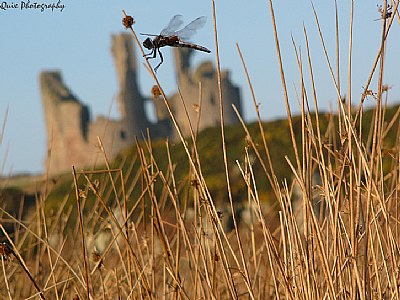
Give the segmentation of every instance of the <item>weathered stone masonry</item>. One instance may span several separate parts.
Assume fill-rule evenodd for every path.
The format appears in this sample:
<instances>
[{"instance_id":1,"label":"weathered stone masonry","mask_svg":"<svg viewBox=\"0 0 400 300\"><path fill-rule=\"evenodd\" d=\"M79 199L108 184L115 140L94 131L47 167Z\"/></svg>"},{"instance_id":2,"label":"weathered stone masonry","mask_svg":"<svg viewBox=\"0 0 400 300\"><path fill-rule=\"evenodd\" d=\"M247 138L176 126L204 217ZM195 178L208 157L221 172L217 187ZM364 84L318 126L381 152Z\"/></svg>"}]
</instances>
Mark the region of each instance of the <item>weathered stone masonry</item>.
<instances>
[{"instance_id":1,"label":"weathered stone masonry","mask_svg":"<svg viewBox=\"0 0 400 300\"><path fill-rule=\"evenodd\" d=\"M114 60L119 84L118 105L121 119L115 120L102 116L98 116L92 121L89 108L81 102L77 98L64 83L60 71L43 71L40 75L40 86L45 117L47 134L48 152L46 159L46 170L49 165L49 173L54 174L71 170L72 164L78 168L91 167L99 150L97 146L97 136L101 139L108 157L112 158L122 150L132 144L135 137L141 138L149 127L152 137L176 137L163 101L143 96L140 91L138 84L138 77L134 46L131 35L125 33L112 36L112 53ZM176 69L179 87L192 124L196 124L197 113L193 106L198 103L199 95L199 81L202 88L202 102L200 122L200 130L205 128L219 126L219 100L217 82L217 73L211 62L203 62L195 71L191 71L190 62L190 57L193 52L185 49L174 49ZM228 72L222 72L222 86L226 125L237 123L237 118L231 106L233 102L241 112L241 104L239 88L232 84ZM175 94L168 98L177 120L186 136L190 133L185 111L179 95ZM154 124L149 121L145 107L146 101L154 101L158 122Z\"/></svg>"}]
</instances>

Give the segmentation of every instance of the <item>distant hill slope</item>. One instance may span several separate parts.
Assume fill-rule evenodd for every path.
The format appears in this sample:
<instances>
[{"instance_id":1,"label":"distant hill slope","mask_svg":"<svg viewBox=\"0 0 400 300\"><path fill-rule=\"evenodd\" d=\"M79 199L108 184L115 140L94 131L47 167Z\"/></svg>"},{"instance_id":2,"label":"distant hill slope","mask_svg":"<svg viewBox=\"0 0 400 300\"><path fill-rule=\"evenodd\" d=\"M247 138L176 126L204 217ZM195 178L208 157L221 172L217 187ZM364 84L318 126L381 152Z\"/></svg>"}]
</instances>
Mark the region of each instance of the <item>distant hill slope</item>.
<instances>
[{"instance_id":1,"label":"distant hill slope","mask_svg":"<svg viewBox=\"0 0 400 300\"><path fill-rule=\"evenodd\" d=\"M257 188L261 200L265 202L274 200L273 192L263 168L246 138L246 134L241 125L226 127L226 139L232 194L235 201L244 201L247 196L247 190L236 162L237 160L242 166L244 162L245 147L248 147L249 153L254 159L253 169L257 180ZM215 203L227 201L227 191L222 152L221 139L221 133L219 128L208 128L201 132L197 139L197 148L200 158L201 169L214 199ZM295 166L295 161L288 123L286 119L262 123L274 171L279 183L286 178L291 182L292 172L285 158L286 156ZM112 168L122 168L125 175L126 189L131 189L130 197L139 197L141 192L141 184L137 183L137 176L141 167L137 147L133 145L118 156L112 164ZM176 184L179 192L185 195L190 185L191 178L189 178L190 170L187 156L181 143L169 144L171 160L175 168L174 173ZM74 201L74 191L71 172L61 176L61 180L52 189L46 201L49 209L55 209L65 197L72 198L67 202ZM337 153L341 150L337 116L325 113L320 113L319 118L321 135L324 143L335 144ZM387 133L384 146L384 153L391 156L398 137L399 123L397 117L399 106L394 106L386 109L384 129L390 124L391 128ZM169 174L168 159L165 140L157 140L152 142L152 149L154 157L159 169L167 176ZM249 132L256 145L267 168L267 173L270 173L258 123L254 122L248 125ZM363 136L367 139L371 124L373 124L374 110L368 110L363 113L362 120L362 126ZM292 120L300 157L302 152L301 136L302 136L301 116L294 116ZM107 185L108 176L103 175L98 177L100 184ZM164 192L160 183L156 188L157 193ZM141 147L147 152L145 142L140 142ZM315 136L315 115L313 115L313 129ZM136 179L135 188L131 183ZM383 166L388 170L391 166ZM148 153L146 159L150 159ZM190 147L191 142L187 140Z\"/></svg>"}]
</instances>

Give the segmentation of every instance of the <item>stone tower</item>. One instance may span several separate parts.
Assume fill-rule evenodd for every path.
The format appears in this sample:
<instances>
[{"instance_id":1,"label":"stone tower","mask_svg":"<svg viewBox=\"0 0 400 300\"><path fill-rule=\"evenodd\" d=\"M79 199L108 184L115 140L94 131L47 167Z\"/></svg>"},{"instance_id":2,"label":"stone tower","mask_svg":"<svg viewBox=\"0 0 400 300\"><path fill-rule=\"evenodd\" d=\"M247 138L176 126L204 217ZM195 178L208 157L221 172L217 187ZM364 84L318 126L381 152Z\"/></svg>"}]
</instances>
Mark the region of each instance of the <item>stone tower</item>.
<instances>
[{"instance_id":1,"label":"stone tower","mask_svg":"<svg viewBox=\"0 0 400 300\"><path fill-rule=\"evenodd\" d=\"M124 33L112 36L112 54L114 59L119 85L119 92L117 100L121 118L125 122L128 129L128 137L140 136L145 133L150 124L146 116L145 109L145 98L140 94L138 86L138 80L136 64L135 49L133 46L132 35Z\"/></svg>"},{"instance_id":2,"label":"stone tower","mask_svg":"<svg viewBox=\"0 0 400 300\"><path fill-rule=\"evenodd\" d=\"M194 108L199 102L199 83L201 83L201 96L202 94L200 122L199 129L201 130L205 128L219 126L220 124L219 99L219 94L217 82L217 72L210 60L200 64L193 72L190 64L191 56L195 51L183 48L175 48L174 53L176 66L176 70L179 87L193 127L196 123L198 111ZM233 103L241 114L240 89L231 82L229 72L223 71L221 74L221 83L225 125L231 125L237 123L238 119L232 108ZM175 115L184 135L187 136L190 134L190 129L186 114L179 94L175 94L171 100Z\"/></svg>"},{"instance_id":3,"label":"stone tower","mask_svg":"<svg viewBox=\"0 0 400 300\"><path fill-rule=\"evenodd\" d=\"M85 161L87 157L84 144L85 145L87 138L89 115L88 108L80 103L79 101L65 85L59 71L52 71L50 72L42 72L40 75L40 85L45 116L48 142L48 153L47 164L51 161L50 168L55 171L64 170L71 167L75 161Z\"/></svg>"},{"instance_id":4,"label":"stone tower","mask_svg":"<svg viewBox=\"0 0 400 300\"><path fill-rule=\"evenodd\" d=\"M99 150L97 146L99 137L103 144L109 159L113 158L123 149L131 145L135 136L140 139L149 127L153 138L169 136L176 139L176 135L163 101L153 99L156 108L157 122L153 125L147 117L145 105L151 98L144 97L139 91L135 51L131 35L125 33L112 36L112 53L114 60L119 84L118 103L121 118L117 120L110 119L104 116L99 116L92 120L87 106L81 103L65 84L59 71L45 71L40 74L40 87L46 123L48 146L49 151L46 160L46 170L51 174L70 171L73 164L76 168L91 168L96 160ZM190 59L193 52L185 49L175 49L175 60L178 83L193 126L196 122L198 114L192 106L198 104L199 86L200 81L202 88L202 99L200 123L200 128L219 126L219 100L217 82L217 74L211 62L206 62L200 65L195 71L191 70ZM222 72L222 91L226 125L236 124L237 119L231 107L232 102L241 112L241 106L239 89L232 84L228 72ZM168 98L169 102L177 120L181 127L185 136L190 135L189 124L178 93Z\"/></svg>"},{"instance_id":5,"label":"stone tower","mask_svg":"<svg viewBox=\"0 0 400 300\"><path fill-rule=\"evenodd\" d=\"M98 146L98 136L101 140L108 156L112 158L123 149L131 145L135 136L141 137L151 125L145 114L145 98L140 94L137 81L135 54L131 36L124 34L112 36L112 53L114 58L119 84L118 105L121 116L119 120L110 119L104 116L97 116L95 120L91 120L90 113L88 107L80 102L65 84L59 71L45 71L40 74L40 86L46 123L48 146L49 152L45 162L49 167L49 173L54 174L70 170L73 164L78 168L87 167L92 167L99 152Z\"/></svg>"},{"instance_id":6,"label":"stone tower","mask_svg":"<svg viewBox=\"0 0 400 300\"><path fill-rule=\"evenodd\" d=\"M131 144L132 140L128 138L126 133L129 129L123 120L111 120L103 116L99 116L92 122L88 107L80 102L65 85L59 71L45 71L40 74L40 85L46 123L47 134L48 154L46 158L46 170L51 174L55 174L63 172L70 171L73 165L78 169L85 167L92 167L97 158L96 154L99 153L97 136L101 139L107 154L112 158L123 149Z\"/></svg>"}]
</instances>

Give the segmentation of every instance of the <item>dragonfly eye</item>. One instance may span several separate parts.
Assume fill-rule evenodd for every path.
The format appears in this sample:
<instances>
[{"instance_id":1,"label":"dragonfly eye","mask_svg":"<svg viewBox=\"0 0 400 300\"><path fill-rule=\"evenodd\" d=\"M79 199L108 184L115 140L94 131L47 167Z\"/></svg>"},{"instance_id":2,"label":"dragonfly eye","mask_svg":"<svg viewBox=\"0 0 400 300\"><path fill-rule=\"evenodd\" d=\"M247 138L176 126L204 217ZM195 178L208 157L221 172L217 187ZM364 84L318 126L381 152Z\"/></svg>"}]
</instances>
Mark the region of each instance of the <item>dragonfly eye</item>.
<instances>
[{"instance_id":1,"label":"dragonfly eye","mask_svg":"<svg viewBox=\"0 0 400 300\"><path fill-rule=\"evenodd\" d=\"M153 48L153 43L152 41L149 37L145 39L143 43L143 46L148 49L149 49L149 50Z\"/></svg>"}]
</instances>

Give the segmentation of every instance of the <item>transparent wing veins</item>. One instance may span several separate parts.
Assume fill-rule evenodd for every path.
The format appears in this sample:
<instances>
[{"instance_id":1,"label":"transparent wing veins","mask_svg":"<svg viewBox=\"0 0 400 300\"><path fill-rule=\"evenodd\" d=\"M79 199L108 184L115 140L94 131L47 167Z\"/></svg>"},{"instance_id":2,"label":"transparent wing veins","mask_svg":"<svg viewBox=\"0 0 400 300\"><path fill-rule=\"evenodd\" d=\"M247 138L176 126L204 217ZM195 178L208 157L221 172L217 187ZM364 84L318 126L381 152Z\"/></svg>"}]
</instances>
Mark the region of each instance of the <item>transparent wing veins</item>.
<instances>
[{"instance_id":1,"label":"transparent wing veins","mask_svg":"<svg viewBox=\"0 0 400 300\"><path fill-rule=\"evenodd\" d=\"M176 31L174 35L175 35L182 39L183 40L187 40L195 34L197 30L201 29L205 24L207 19L205 16L203 16L198 18L197 18L191 22L182 29L178 31Z\"/></svg>"},{"instance_id":2,"label":"transparent wing veins","mask_svg":"<svg viewBox=\"0 0 400 300\"><path fill-rule=\"evenodd\" d=\"M170 36L175 35L175 34L182 25L183 27L183 16L181 15L174 15L176 16L172 17L167 26L161 31L160 35L166 36Z\"/></svg>"}]
</instances>

